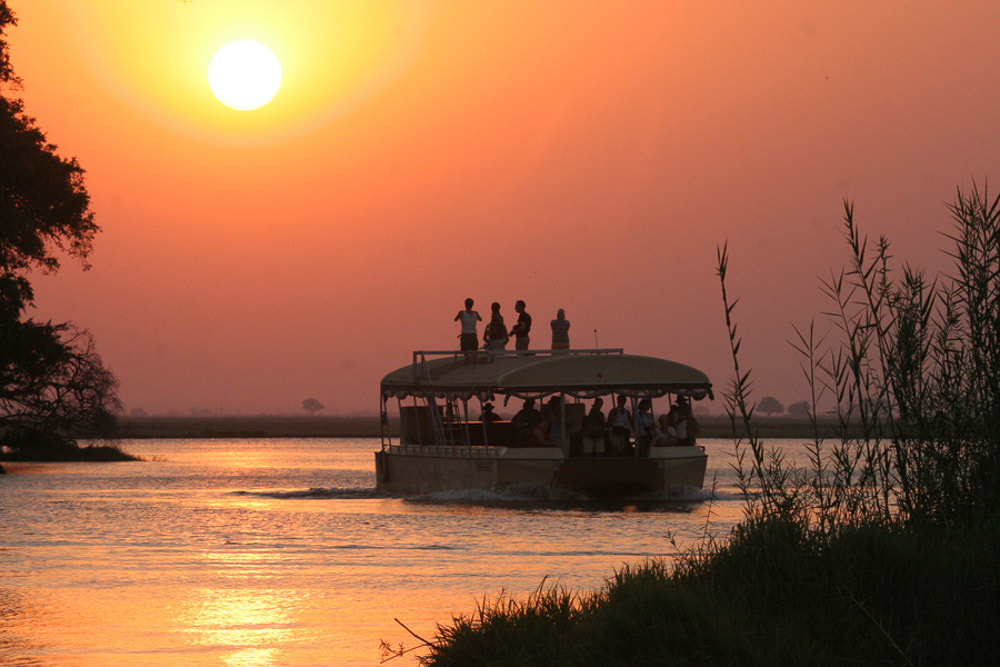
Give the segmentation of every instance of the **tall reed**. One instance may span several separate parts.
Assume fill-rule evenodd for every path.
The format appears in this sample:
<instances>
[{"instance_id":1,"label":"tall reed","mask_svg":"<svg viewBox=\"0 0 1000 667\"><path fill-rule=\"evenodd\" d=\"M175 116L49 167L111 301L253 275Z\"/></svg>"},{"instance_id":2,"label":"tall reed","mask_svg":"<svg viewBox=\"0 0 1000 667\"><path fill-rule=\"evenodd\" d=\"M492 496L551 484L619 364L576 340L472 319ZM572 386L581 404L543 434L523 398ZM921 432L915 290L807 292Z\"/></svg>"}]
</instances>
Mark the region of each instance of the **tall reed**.
<instances>
[{"instance_id":1,"label":"tall reed","mask_svg":"<svg viewBox=\"0 0 1000 667\"><path fill-rule=\"evenodd\" d=\"M886 237L870 240L855 223L853 205L846 201L843 234L850 253L846 268L821 283L833 307L823 315L830 332L817 336L815 320L805 329L796 329L792 345L801 357L801 366L811 391L812 422L823 399L835 399L842 436L831 445L816 435L809 447L810 467L793 471L776 451L765 448L754 432L751 374L739 367L740 338L733 316L737 301L730 299L726 286L728 248L718 250L718 268L735 372L733 384L724 396L734 426L739 480L747 498L748 518L789 518L825 532L845 524L895 521L949 524L982 516L996 507L1000 474L1000 197L989 199L987 189L974 185L968 193L960 189L950 210L954 229L945 237L951 241L952 272L935 281L908 265L896 266Z\"/></svg>"}]
</instances>

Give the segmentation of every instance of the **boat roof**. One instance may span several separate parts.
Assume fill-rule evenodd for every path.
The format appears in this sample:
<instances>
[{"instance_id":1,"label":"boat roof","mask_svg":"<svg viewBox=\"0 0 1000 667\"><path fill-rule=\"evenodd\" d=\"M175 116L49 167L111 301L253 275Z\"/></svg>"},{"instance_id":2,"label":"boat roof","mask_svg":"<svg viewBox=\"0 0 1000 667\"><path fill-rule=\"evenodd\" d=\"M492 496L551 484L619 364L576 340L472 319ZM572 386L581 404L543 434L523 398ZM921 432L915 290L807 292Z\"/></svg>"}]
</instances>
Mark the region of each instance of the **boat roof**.
<instances>
[{"instance_id":1,"label":"boat roof","mask_svg":"<svg viewBox=\"0 0 1000 667\"><path fill-rule=\"evenodd\" d=\"M535 351L529 353L510 351L478 351L475 364L462 353L453 351L440 352L418 351L413 353L413 362L386 375L381 382L382 397L404 398L410 396L448 398L491 398L496 393L525 397L535 397L555 393L563 393L583 398L613 393L654 398L670 393L698 399L712 396L710 380L701 370L673 361L647 356L624 354L621 349L601 350Z\"/></svg>"}]
</instances>

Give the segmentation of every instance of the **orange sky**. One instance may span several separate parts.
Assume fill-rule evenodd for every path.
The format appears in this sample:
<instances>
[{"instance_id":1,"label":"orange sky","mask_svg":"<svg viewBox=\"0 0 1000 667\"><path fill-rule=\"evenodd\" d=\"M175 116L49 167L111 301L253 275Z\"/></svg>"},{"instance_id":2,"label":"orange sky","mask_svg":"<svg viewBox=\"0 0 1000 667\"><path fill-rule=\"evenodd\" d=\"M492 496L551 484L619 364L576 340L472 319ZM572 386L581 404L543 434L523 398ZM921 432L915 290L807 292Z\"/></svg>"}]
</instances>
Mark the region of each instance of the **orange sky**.
<instances>
[{"instance_id":1,"label":"orange sky","mask_svg":"<svg viewBox=\"0 0 1000 667\"><path fill-rule=\"evenodd\" d=\"M376 410L380 376L408 361L410 350L457 347L455 314L469 295L483 314L496 299L511 322L514 299L523 298L536 321L535 344L548 347L548 320L565 307L575 347L605 346L684 361L705 370L721 390L731 373L715 266L715 246L728 239L747 364L754 367L758 396L773 394L787 404L808 395L786 338L824 308L817 281L846 257L839 236L843 197L852 198L864 229L891 237L898 256L936 270L955 187L998 175L1000 87L1000 4L993 2L432 2L330 3L313 0L143 0L9 0L20 22L7 34L27 109L63 153L80 159L101 227L89 272L70 264L55 276L38 277L38 317L73 321L92 330L104 359L119 376L126 411L296 412L305 397L316 397L333 413ZM213 98L204 73L215 48L241 37L267 43L284 63L283 87L271 104L255 112L231 111Z\"/></svg>"}]
</instances>

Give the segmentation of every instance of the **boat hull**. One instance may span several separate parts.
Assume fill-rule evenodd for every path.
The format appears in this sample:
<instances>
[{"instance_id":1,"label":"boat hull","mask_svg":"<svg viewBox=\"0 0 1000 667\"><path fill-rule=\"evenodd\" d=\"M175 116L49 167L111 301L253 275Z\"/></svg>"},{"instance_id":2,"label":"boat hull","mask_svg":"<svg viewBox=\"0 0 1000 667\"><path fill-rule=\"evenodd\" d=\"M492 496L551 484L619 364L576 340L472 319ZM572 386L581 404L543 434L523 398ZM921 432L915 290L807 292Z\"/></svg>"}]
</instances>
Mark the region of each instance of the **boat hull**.
<instances>
[{"instance_id":1,"label":"boat hull","mask_svg":"<svg viewBox=\"0 0 1000 667\"><path fill-rule=\"evenodd\" d=\"M700 447L654 448L649 458L617 457L565 457L559 448L468 447L464 448L399 445L375 453L377 489L384 492L408 495L470 489L501 489L515 485L528 485L570 490L595 497L642 495L666 495L686 487L702 488L708 458Z\"/></svg>"}]
</instances>

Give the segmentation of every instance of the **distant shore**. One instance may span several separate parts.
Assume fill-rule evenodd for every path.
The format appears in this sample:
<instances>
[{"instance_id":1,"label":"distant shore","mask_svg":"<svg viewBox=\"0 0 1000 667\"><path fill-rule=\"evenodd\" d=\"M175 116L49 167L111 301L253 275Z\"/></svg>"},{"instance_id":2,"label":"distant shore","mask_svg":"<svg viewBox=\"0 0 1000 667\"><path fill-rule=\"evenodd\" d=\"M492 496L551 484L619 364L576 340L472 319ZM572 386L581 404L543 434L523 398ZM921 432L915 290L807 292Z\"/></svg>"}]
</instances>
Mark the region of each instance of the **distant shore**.
<instances>
[{"instance_id":1,"label":"distant shore","mask_svg":"<svg viewBox=\"0 0 1000 667\"><path fill-rule=\"evenodd\" d=\"M379 417L371 416L261 416L183 417L119 417L118 437L122 439L187 438L209 438L380 437ZM755 426L762 438L799 438L810 440L814 437L813 426L808 420L788 417L771 417L757 420ZM731 436L731 423L725 416L698 416L702 438L725 438ZM833 419L824 419L820 424L820 436L824 438L838 438L836 423ZM394 438L399 434L398 422L391 419L389 427Z\"/></svg>"}]
</instances>

